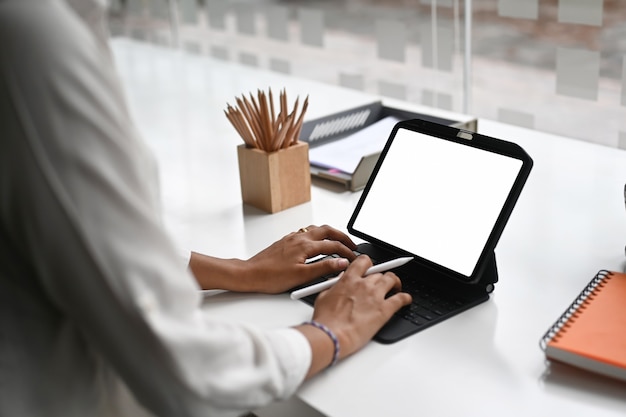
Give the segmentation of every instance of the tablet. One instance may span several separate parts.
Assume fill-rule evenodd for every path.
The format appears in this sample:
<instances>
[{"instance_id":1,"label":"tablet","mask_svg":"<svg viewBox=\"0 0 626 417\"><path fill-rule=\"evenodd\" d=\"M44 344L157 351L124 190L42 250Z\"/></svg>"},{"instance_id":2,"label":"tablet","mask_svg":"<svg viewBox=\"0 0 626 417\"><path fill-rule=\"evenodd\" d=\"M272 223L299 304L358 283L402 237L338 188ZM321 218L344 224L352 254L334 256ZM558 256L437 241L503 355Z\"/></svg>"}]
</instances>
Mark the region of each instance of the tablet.
<instances>
[{"instance_id":1,"label":"tablet","mask_svg":"<svg viewBox=\"0 0 626 417\"><path fill-rule=\"evenodd\" d=\"M493 261L493 252L529 175L533 164L531 157L517 144L472 132L419 119L399 122L394 126L369 180L348 223L348 233L394 253L414 256L416 262L443 276L467 283L477 283Z\"/></svg>"}]
</instances>

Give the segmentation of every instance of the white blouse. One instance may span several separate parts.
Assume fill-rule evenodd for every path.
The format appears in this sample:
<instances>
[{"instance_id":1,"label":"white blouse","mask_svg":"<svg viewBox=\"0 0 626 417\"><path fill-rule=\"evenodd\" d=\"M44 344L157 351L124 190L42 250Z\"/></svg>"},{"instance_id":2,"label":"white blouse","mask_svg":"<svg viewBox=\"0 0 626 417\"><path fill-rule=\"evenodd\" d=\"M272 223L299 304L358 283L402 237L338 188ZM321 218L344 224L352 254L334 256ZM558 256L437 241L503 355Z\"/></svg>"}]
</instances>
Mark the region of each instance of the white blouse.
<instances>
[{"instance_id":1,"label":"white blouse","mask_svg":"<svg viewBox=\"0 0 626 417\"><path fill-rule=\"evenodd\" d=\"M174 416L234 416L277 399L289 397L302 382L311 362L311 349L304 336L294 329L265 330L215 321L202 310L199 289L162 226L156 170L153 158L134 130L103 34L103 9L94 0L0 0L0 416L130 416L151 415Z\"/></svg>"}]
</instances>

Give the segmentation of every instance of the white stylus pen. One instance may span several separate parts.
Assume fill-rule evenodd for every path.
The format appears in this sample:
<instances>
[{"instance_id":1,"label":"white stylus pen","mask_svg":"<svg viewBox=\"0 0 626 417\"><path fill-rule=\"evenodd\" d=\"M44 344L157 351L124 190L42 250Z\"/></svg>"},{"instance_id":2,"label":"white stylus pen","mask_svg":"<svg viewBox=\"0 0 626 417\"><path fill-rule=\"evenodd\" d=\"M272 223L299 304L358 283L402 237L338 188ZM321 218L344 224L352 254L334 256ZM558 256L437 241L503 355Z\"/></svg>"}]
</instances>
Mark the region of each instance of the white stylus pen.
<instances>
[{"instance_id":1,"label":"white stylus pen","mask_svg":"<svg viewBox=\"0 0 626 417\"><path fill-rule=\"evenodd\" d=\"M290 298L296 300L323 291L333 286L340 278L343 272L336 277L295 291L291 293ZM405 264L413 259L413 257L402 257L372 266L365 272L364 276L386 271L396 268Z\"/></svg>"}]
</instances>

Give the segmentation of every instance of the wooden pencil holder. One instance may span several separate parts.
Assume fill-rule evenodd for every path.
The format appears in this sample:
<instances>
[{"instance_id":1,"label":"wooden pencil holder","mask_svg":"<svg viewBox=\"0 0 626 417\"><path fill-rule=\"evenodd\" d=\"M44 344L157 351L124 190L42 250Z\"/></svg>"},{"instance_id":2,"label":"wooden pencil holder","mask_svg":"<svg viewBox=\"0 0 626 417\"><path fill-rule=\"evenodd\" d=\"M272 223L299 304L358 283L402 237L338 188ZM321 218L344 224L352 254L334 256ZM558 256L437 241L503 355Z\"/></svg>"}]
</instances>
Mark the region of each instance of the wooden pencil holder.
<instances>
[{"instance_id":1,"label":"wooden pencil holder","mask_svg":"<svg viewBox=\"0 0 626 417\"><path fill-rule=\"evenodd\" d=\"M252 148L242 144L237 147L242 199L244 203L251 205L269 213L275 213L311 200L311 182L308 151L308 144L302 141L296 144L274 152L266 152L256 148Z\"/></svg>"}]
</instances>

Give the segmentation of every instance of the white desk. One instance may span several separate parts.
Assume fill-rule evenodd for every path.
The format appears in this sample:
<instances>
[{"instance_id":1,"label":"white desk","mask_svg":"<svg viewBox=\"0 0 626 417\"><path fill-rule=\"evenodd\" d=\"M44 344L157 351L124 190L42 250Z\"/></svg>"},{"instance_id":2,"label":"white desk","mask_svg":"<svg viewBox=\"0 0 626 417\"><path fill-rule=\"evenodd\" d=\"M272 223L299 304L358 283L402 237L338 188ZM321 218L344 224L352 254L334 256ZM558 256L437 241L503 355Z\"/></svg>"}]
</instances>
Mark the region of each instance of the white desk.
<instances>
[{"instance_id":1,"label":"white desk","mask_svg":"<svg viewBox=\"0 0 626 417\"><path fill-rule=\"evenodd\" d=\"M561 366L548 371L537 341L599 269L623 269L626 240L626 215L622 192L626 179L626 152L488 121L479 120L479 132L519 143L533 158L536 164L496 250L500 280L490 301L393 345L371 343L363 350L303 385L297 396L327 416L519 416L564 415L623 416L626 411L626 385ZM112 44L136 123L160 161L167 226L183 246L217 256L247 258L284 235L308 224L330 224L343 230L359 196L326 183L313 182L312 202L272 215L241 205L235 146L241 143L222 112L227 102L244 92L285 87L291 96L310 94L309 119L379 99L370 95L205 58L192 56L119 39ZM208 299L205 307L223 319L251 321L262 326L289 326L310 318L311 308L286 296L224 294ZM448 116L454 115L387 100L386 104Z\"/></svg>"}]
</instances>

